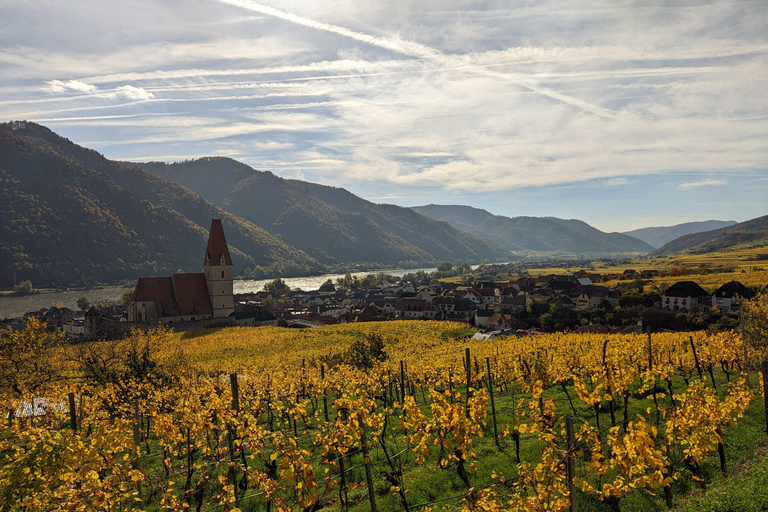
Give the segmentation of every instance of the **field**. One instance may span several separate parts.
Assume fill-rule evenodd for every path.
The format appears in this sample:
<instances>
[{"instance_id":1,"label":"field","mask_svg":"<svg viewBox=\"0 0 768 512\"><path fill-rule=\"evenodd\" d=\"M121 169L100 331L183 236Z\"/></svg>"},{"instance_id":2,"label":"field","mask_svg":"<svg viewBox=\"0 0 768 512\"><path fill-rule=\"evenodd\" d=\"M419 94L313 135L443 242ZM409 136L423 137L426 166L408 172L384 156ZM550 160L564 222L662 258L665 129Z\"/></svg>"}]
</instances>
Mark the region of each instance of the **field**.
<instances>
[{"instance_id":1,"label":"field","mask_svg":"<svg viewBox=\"0 0 768 512\"><path fill-rule=\"evenodd\" d=\"M648 335L554 335L483 342L469 340L467 331L448 322L398 322L340 325L321 329L235 328L188 333L149 332L121 342L64 348L56 356L73 379L47 388L44 394L51 404L63 403L44 416L12 418L4 431L0 454L0 510L278 510L419 510L568 510L572 491L579 510L666 510L668 506L704 510L688 493L705 484L716 490L729 472L749 466L746 457L766 434L759 374L743 372L756 355L735 334L671 333ZM134 354L118 366L97 365L120 351ZM124 376L107 380L97 366ZM6 395L4 407L12 410L19 400ZM69 392L76 404L72 411L64 398Z\"/></svg>"},{"instance_id":2,"label":"field","mask_svg":"<svg viewBox=\"0 0 768 512\"><path fill-rule=\"evenodd\" d=\"M716 252L698 255L682 253L662 258L648 258L628 260L624 262L611 264L599 261L594 262L593 273L619 275L626 270L638 271L652 269L664 274L679 274L644 279L647 288L668 286L679 280L693 280L706 289L711 291L728 282L735 280L749 287L765 287L768 283L768 261L762 260L768 253L768 248L764 247L743 248L726 252ZM579 267L551 267L531 269L527 272L532 276L555 274L566 274L577 271ZM615 286L628 284L627 279L617 279L596 283L604 286ZM678 271L685 267L683 274Z\"/></svg>"}]
</instances>

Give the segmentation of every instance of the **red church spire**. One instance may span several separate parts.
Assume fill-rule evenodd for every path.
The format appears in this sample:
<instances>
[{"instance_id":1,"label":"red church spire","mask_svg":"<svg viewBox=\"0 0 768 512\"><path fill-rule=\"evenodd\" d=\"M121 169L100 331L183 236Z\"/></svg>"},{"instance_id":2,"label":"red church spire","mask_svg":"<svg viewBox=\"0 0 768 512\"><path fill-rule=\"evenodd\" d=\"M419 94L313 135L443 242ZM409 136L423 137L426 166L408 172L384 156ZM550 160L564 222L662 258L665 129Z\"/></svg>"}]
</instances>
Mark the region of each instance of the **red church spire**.
<instances>
[{"instance_id":1,"label":"red church spire","mask_svg":"<svg viewBox=\"0 0 768 512\"><path fill-rule=\"evenodd\" d=\"M223 230L221 219L212 219L205 259L204 266L222 266L224 265L231 266L232 262Z\"/></svg>"}]
</instances>

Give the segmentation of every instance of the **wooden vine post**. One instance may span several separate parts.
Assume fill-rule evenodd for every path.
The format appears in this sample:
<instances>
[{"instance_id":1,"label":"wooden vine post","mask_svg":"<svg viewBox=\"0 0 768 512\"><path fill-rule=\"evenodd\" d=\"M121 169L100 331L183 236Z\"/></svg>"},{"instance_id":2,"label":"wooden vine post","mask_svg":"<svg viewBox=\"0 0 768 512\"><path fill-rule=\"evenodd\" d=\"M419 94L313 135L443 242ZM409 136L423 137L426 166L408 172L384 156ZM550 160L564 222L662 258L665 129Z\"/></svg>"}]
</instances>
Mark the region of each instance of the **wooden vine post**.
<instances>
[{"instance_id":1,"label":"wooden vine post","mask_svg":"<svg viewBox=\"0 0 768 512\"><path fill-rule=\"evenodd\" d=\"M763 377L763 392L765 399L765 405L766 431L768 434L768 357L764 356L761 366L761 370Z\"/></svg>"},{"instance_id":2,"label":"wooden vine post","mask_svg":"<svg viewBox=\"0 0 768 512\"><path fill-rule=\"evenodd\" d=\"M574 482L575 472L575 448L574 421L572 417L565 417L566 430L567 446L566 469L570 503L569 508L569 512L576 512L576 499Z\"/></svg>"},{"instance_id":3,"label":"wooden vine post","mask_svg":"<svg viewBox=\"0 0 768 512\"><path fill-rule=\"evenodd\" d=\"M137 448L137 455L132 464L132 468L139 471L140 467L139 460L141 452L141 444L139 418L139 403L137 399L134 404L134 418L133 432L134 442ZM142 483L140 479L137 484L138 499L142 500Z\"/></svg>"},{"instance_id":4,"label":"wooden vine post","mask_svg":"<svg viewBox=\"0 0 768 512\"><path fill-rule=\"evenodd\" d=\"M377 512L376 502L375 497L369 452L367 442L367 435L365 426L363 424L360 429L362 429L361 442L362 451L366 476L366 481L368 489L368 494L371 508L371 512Z\"/></svg>"},{"instance_id":5,"label":"wooden vine post","mask_svg":"<svg viewBox=\"0 0 768 512\"><path fill-rule=\"evenodd\" d=\"M493 390L493 383L490 365L490 358L486 356L486 361L489 393L491 408L492 418L494 437L494 441L497 447L500 448L498 439L497 424L496 413Z\"/></svg>"},{"instance_id":6,"label":"wooden vine post","mask_svg":"<svg viewBox=\"0 0 768 512\"><path fill-rule=\"evenodd\" d=\"M68 400L70 420L70 426L73 432L77 432L77 417L75 400L75 396L73 392L67 394Z\"/></svg>"},{"instance_id":7,"label":"wooden vine post","mask_svg":"<svg viewBox=\"0 0 768 512\"><path fill-rule=\"evenodd\" d=\"M405 392L405 368L403 359L400 362L400 396L401 406L405 407L404 406Z\"/></svg>"},{"instance_id":8,"label":"wooden vine post","mask_svg":"<svg viewBox=\"0 0 768 512\"><path fill-rule=\"evenodd\" d=\"M324 385L323 388L323 409L324 417L326 424L329 420L328 416L327 399L327 391ZM325 369L323 364L321 364L320 368L321 378L324 384L325 380Z\"/></svg>"},{"instance_id":9,"label":"wooden vine post","mask_svg":"<svg viewBox=\"0 0 768 512\"><path fill-rule=\"evenodd\" d=\"M240 498L235 467L236 461L236 457L234 443L234 436L232 424L227 424L228 436L228 445L230 457L229 480L233 485L233 492L234 492L236 507ZM239 412L239 389L237 377L237 373L229 374L232 394L232 410L236 416Z\"/></svg>"},{"instance_id":10,"label":"wooden vine post","mask_svg":"<svg viewBox=\"0 0 768 512\"><path fill-rule=\"evenodd\" d=\"M465 414L468 419L470 415L469 412L469 403L471 384L472 373L471 364L470 353L470 349L468 346L465 350L465 357L466 379L466 391L465 410Z\"/></svg>"}]
</instances>

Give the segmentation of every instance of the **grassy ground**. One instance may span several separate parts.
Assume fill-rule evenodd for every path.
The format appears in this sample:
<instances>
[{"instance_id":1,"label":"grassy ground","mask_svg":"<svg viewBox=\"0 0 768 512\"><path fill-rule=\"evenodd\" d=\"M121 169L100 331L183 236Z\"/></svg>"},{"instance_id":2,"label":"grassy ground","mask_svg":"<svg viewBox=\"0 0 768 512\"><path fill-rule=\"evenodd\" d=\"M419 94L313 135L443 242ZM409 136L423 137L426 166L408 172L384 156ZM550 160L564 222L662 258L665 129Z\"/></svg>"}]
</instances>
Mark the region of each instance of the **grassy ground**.
<instances>
[{"instance_id":1,"label":"grassy ground","mask_svg":"<svg viewBox=\"0 0 768 512\"><path fill-rule=\"evenodd\" d=\"M680 512L759 512L768 510L768 440L764 439L756 448L754 454L746 456L739 462L726 478L718 478L710 484L706 490L697 490L681 500L679 505L674 509Z\"/></svg>"}]
</instances>

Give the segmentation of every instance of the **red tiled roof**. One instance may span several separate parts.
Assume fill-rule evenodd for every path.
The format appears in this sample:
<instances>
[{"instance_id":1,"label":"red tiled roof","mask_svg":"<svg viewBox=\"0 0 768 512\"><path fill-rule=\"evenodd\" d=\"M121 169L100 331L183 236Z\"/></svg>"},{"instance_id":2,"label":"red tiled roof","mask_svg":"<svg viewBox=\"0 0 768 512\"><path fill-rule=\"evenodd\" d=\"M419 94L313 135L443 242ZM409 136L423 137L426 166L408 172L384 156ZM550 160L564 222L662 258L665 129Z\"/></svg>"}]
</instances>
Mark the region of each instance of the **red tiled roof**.
<instances>
[{"instance_id":1,"label":"red tiled roof","mask_svg":"<svg viewBox=\"0 0 768 512\"><path fill-rule=\"evenodd\" d=\"M580 327L573 332L583 334L589 333L598 334L608 334L609 330L600 324L589 324Z\"/></svg>"},{"instance_id":2,"label":"red tiled roof","mask_svg":"<svg viewBox=\"0 0 768 512\"><path fill-rule=\"evenodd\" d=\"M204 265L220 266L222 257L224 261L223 265L227 265L231 266L232 264L221 221L220 219L212 219Z\"/></svg>"},{"instance_id":3,"label":"red tiled roof","mask_svg":"<svg viewBox=\"0 0 768 512\"><path fill-rule=\"evenodd\" d=\"M209 314L213 312L205 277L203 273L191 273L187 274L174 274L171 276L176 294L180 315Z\"/></svg>"},{"instance_id":4,"label":"red tiled roof","mask_svg":"<svg viewBox=\"0 0 768 512\"><path fill-rule=\"evenodd\" d=\"M143 277L138 280L134 294L134 300L137 302L155 302L158 316L176 316L180 314L174 294L172 279L169 275L169 277Z\"/></svg>"}]
</instances>

